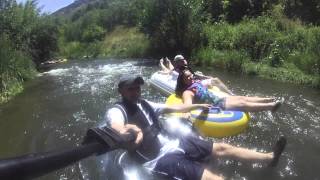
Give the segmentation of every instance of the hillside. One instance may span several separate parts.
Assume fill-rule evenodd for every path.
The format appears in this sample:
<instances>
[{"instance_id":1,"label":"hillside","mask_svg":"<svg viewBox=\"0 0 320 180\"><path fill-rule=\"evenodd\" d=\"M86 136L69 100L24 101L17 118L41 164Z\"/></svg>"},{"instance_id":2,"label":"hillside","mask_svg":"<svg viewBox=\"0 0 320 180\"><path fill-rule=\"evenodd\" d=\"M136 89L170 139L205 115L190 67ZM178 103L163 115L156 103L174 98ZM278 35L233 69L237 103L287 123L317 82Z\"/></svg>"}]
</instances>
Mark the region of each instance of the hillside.
<instances>
[{"instance_id":1,"label":"hillside","mask_svg":"<svg viewBox=\"0 0 320 180\"><path fill-rule=\"evenodd\" d=\"M80 9L88 5L89 4L93 4L100 1L104 1L102 0L75 0L74 2L67 6L58 10L51 15L58 16L63 16L67 15L67 16Z\"/></svg>"}]
</instances>

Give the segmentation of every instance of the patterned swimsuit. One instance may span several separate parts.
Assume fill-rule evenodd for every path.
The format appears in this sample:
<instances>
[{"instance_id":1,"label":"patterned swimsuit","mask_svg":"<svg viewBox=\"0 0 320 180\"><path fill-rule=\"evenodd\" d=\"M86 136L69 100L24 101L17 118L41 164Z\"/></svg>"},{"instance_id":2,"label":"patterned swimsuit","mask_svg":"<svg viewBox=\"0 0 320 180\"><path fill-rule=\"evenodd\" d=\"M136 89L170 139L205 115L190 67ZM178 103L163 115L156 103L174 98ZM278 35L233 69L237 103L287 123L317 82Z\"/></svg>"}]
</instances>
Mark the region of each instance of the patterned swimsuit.
<instances>
[{"instance_id":1,"label":"patterned swimsuit","mask_svg":"<svg viewBox=\"0 0 320 180\"><path fill-rule=\"evenodd\" d=\"M200 103L206 103L213 104L215 106L219 106L219 105L224 99L225 98L221 98L215 95L211 92L209 91L207 87L203 86L200 82L196 81L191 85L191 86L186 89L189 90L190 90L195 93L195 102Z\"/></svg>"}]
</instances>

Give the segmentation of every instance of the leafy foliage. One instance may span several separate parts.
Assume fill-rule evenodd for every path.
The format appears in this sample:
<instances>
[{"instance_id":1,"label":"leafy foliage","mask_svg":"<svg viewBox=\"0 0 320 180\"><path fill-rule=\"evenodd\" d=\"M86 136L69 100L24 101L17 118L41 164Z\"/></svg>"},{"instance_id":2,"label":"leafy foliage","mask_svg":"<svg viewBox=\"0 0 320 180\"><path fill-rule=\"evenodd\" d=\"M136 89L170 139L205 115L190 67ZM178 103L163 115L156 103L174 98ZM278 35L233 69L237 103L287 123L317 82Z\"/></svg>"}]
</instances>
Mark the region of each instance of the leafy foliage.
<instances>
[{"instance_id":1,"label":"leafy foliage","mask_svg":"<svg viewBox=\"0 0 320 180\"><path fill-rule=\"evenodd\" d=\"M142 33L137 30L137 28L125 28L121 26L118 26L107 36L102 44L101 52L103 57L128 57L135 58L142 57L146 55L149 47L149 40Z\"/></svg>"},{"instance_id":2,"label":"leafy foliage","mask_svg":"<svg viewBox=\"0 0 320 180\"><path fill-rule=\"evenodd\" d=\"M209 64L223 68L235 70L241 68L243 72L254 75L261 75L270 78L293 82L312 84L319 87L319 71L320 49L319 40L320 28L311 26L307 27L302 25L299 21L290 21L282 15L276 13L272 16L266 16L245 20L240 23L234 25L224 22L219 23L207 24L204 31L207 41L206 45L193 57L198 59L198 63L207 65ZM230 61L231 57L236 57L237 61ZM229 63L231 62L239 62L237 63ZM236 56L237 52L240 54ZM226 51L230 53L223 52Z\"/></svg>"},{"instance_id":3,"label":"leafy foliage","mask_svg":"<svg viewBox=\"0 0 320 180\"><path fill-rule=\"evenodd\" d=\"M185 54L189 54L200 45L201 39L202 24L206 18L205 14L203 14L203 6L202 1L192 0L177 0L173 1L169 0L152 0L148 6L142 20L142 27L144 31L151 37L152 41L152 46L156 47L160 52L165 52L169 54L174 54L178 52L185 52Z\"/></svg>"},{"instance_id":4,"label":"leafy foliage","mask_svg":"<svg viewBox=\"0 0 320 180\"><path fill-rule=\"evenodd\" d=\"M19 92L12 89L21 89L21 83L33 76L35 70L34 63L38 65L42 62L52 57L57 49L56 38L57 40L57 29L49 17L40 15L39 11L36 7L37 3L36 1L28 1L24 4L17 4L15 0L2 0L0 3L0 57L0 72L1 76L0 83L0 96L5 99L9 96L10 92Z\"/></svg>"},{"instance_id":5,"label":"leafy foliage","mask_svg":"<svg viewBox=\"0 0 320 180\"><path fill-rule=\"evenodd\" d=\"M217 66L232 71L236 71L292 81L295 77L299 83L309 83L320 86L320 27L319 29L320 5L319 0L280 0L208 0L204 1L196 0L97 0L75 1L74 9L49 16L45 14L40 14L36 0L31 0L19 5L15 0L0 0L0 72L1 76L0 89L2 94L10 89L18 89L20 83L33 76L34 64L38 65L45 61L57 56L64 56L69 58L98 57L139 57L165 55L172 56L178 53L197 59L197 64Z\"/></svg>"},{"instance_id":6,"label":"leafy foliage","mask_svg":"<svg viewBox=\"0 0 320 180\"><path fill-rule=\"evenodd\" d=\"M284 2L285 12L288 17L293 18L299 18L304 21L308 23L312 23L315 24L320 25L320 18L319 20L320 14L320 1L318 0L306 0L308 1L302 0L294 0L296 1L289 0L285 0Z\"/></svg>"}]
</instances>

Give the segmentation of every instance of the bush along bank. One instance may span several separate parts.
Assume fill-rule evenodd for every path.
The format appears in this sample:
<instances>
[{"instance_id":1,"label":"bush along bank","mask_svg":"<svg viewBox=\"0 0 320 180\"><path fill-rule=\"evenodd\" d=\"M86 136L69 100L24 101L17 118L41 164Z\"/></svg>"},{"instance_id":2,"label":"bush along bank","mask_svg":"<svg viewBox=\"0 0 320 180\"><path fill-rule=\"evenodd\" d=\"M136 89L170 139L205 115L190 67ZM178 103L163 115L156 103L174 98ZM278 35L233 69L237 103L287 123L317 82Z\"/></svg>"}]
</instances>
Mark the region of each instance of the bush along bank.
<instances>
[{"instance_id":1,"label":"bush along bank","mask_svg":"<svg viewBox=\"0 0 320 180\"><path fill-rule=\"evenodd\" d=\"M0 64L0 104L8 101L12 97L17 94L23 90L23 82L29 79L33 78L36 73L35 67L31 59L24 53L20 51L14 49L13 43L4 35L0 35L0 55L1 59Z\"/></svg>"},{"instance_id":2,"label":"bush along bank","mask_svg":"<svg viewBox=\"0 0 320 180\"><path fill-rule=\"evenodd\" d=\"M17 4L17 2L13 0L1 0L0 7L0 84L0 103L8 101L14 95L22 91L23 87L23 82L34 77L36 70L35 66L40 64L44 61L51 58L54 54L57 47L56 44L56 40L57 30L51 18L47 16L38 14L40 12L36 7L36 1L28 1L23 4Z\"/></svg>"},{"instance_id":3,"label":"bush along bank","mask_svg":"<svg viewBox=\"0 0 320 180\"><path fill-rule=\"evenodd\" d=\"M75 41L69 42L61 42L63 48L61 48L61 55L70 59L76 59L99 58L139 58L143 57L148 56L149 52L150 43L148 38L135 27L130 27L118 26L112 31L106 34L104 38L100 41L96 41L88 43L84 42Z\"/></svg>"},{"instance_id":4,"label":"bush along bank","mask_svg":"<svg viewBox=\"0 0 320 180\"><path fill-rule=\"evenodd\" d=\"M283 17L263 16L254 19L248 19L236 24L231 24L223 22L212 24L207 24L204 29L205 37L207 41L206 45L195 52L192 57L198 65L213 66L226 69L230 71L236 71L251 75L256 75L261 77L300 84L305 84L320 88L320 28L316 26L304 26L298 21L289 20Z\"/></svg>"}]
</instances>

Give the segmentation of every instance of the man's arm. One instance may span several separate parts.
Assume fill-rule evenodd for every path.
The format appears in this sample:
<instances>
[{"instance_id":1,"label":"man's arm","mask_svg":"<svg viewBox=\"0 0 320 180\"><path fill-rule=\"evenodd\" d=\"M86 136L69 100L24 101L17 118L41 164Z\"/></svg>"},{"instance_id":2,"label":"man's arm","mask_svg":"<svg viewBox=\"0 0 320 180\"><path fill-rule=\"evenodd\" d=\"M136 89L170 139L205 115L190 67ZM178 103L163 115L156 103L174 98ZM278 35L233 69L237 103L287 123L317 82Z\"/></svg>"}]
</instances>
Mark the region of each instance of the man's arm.
<instances>
[{"instance_id":1,"label":"man's arm","mask_svg":"<svg viewBox=\"0 0 320 180\"><path fill-rule=\"evenodd\" d=\"M137 145L141 143L143 139L143 134L140 128L133 124L125 124L124 119L124 117L121 111L114 108L112 109L110 109L106 114L106 119L109 123L111 128L112 128L122 135L128 135L132 133L136 135L135 144Z\"/></svg>"},{"instance_id":2,"label":"man's arm","mask_svg":"<svg viewBox=\"0 0 320 180\"><path fill-rule=\"evenodd\" d=\"M118 132L119 134L124 135L128 135L132 133L135 135L136 135L135 144L137 145L141 143L143 139L143 134L141 129L135 125L133 124L124 124L113 122L115 123L111 123L111 128L112 128Z\"/></svg>"}]
</instances>

